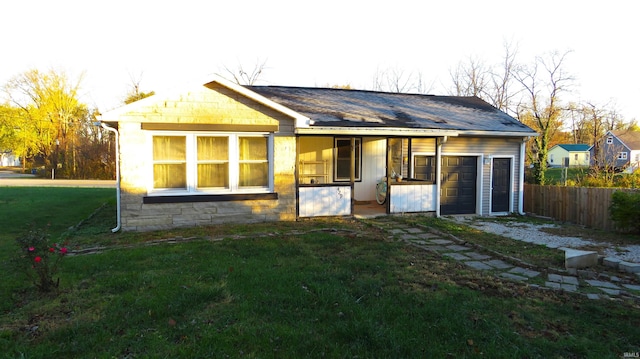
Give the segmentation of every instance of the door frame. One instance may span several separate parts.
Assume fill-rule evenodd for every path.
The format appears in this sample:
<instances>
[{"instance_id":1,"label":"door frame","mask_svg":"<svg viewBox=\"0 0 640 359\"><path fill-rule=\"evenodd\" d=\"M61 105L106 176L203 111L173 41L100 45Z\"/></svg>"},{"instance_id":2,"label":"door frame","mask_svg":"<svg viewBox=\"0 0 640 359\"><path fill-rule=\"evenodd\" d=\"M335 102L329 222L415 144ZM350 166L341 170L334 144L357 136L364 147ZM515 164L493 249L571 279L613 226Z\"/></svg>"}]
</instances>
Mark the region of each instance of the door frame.
<instances>
[{"instance_id":1,"label":"door frame","mask_svg":"<svg viewBox=\"0 0 640 359\"><path fill-rule=\"evenodd\" d=\"M514 190L513 183L514 185L515 156L511 155L498 155L491 158L491 167L489 171L489 185L490 191L488 200L489 204L489 211L490 215L496 215L512 213L514 212ZM494 168L494 159L510 159L509 180L508 194L509 198L508 197L509 209L505 212L493 212L493 190Z\"/></svg>"}]
</instances>

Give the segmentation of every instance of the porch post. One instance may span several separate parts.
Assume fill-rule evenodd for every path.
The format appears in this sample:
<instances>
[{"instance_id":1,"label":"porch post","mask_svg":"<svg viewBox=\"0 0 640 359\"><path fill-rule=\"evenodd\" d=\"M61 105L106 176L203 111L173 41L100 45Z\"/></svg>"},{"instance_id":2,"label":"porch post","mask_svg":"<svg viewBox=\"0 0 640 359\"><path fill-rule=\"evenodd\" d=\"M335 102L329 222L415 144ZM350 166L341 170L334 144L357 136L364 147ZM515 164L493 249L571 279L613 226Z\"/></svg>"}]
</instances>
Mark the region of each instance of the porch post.
<instances>
[{"instance_id":1,"label":"porch post","mask_svg":"<svg viewBox=\"0 0 640 359\"><path fill-rule=\"evenodd\" d=\"M355 171L356 157L355 159L356 150L355 137L350 137L350 146L351 150L350 155L350 182L351 192L350 211L352 215L354 214L355 198L354 192L355 182Z\"/></svg>"}]
</instances>

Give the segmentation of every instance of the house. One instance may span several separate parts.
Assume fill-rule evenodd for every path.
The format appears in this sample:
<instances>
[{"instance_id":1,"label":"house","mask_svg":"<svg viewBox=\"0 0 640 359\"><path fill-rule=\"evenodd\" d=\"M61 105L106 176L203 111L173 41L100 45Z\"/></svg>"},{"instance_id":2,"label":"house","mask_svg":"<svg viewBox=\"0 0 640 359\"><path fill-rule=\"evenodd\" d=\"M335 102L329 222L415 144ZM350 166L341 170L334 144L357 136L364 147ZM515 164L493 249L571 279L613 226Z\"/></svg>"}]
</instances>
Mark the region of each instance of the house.
<instances>
[{"instance_id":1,"label":"house","mask_svg":"<svg viewBox=\"0 0 640 359\"><path fill-rule=\"evenodd\" d=\"M590 154L589 152L590 146L586 144L559 144L554 146L549 150L547 162L549 167L589 167L590 161Z\"/></svg>"},{"instance_id":2,"label":"house","mask_svg":"<svg viewBox=\"0 0 640 359\"><path fill-rule=\"evenodd\" d=\"M617 170L621 170L626 169L633 170L637 169L640 162L640 132L624 130L618 131L609 131L593 146L589 149L591 158L591 164L601 168L613 168Z\"/></svg>"},{"instance_id":3,"label":"house","mask_svg":"<svg viewBox=\"0 0 640 359\"><path fill-rule=\"evenodd\" d=\"M119 164L118 169L118 226L113 230L147 230L186 226L297 220L304 217L357 215L362 205L374 206L382 213L427 212L437 216L455 214L492 215L522 211L525 142L536 132L476 97L437 96L336 89L265 86L241 86L215 76L211 81L152 96L106 113L99 118L102 126L117 134ZM384 179L386 191L383 205L376 205L376 187Z\"/></svg>"},{"instance_id":4,"label":"house","mask_svg":"<svg viewBox=\"0 0 640 359\"><path fill-rule=\"evenodd\" d=\"M13 151L4 151L0 152L0 166L3 167L16 167L21 165L20 158L16 156L11 152Z\"/></svg>"}]
</instances>

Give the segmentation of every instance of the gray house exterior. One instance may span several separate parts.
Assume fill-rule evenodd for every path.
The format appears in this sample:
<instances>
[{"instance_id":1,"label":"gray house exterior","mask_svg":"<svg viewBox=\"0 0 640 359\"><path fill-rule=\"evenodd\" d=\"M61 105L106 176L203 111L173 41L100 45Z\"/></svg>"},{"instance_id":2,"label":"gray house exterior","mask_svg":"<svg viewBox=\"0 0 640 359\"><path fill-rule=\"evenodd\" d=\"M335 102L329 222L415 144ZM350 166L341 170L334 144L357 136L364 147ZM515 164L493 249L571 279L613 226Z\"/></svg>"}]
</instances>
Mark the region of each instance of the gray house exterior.
<instances>
[{"instance_id":1,"label":"gray house exterior","mask_svg":"<svg viewBox=\"0 0 640 359\"><path fill-rule=\"evenodd\" d=\"M622 169L634 170L639 167L640 159L640 132L630 131L609 131L593 146L589 149L591 160L591 165L603 168L613 168L617 170L624 170Z\"/></svg>"},{"instance_id":2,"label":"gray house exterior","mask_svg":"<svg viewBox=\"0 0 640 359\"><path fill-rule=\"evenodd\" d=\"M125 230L143 230L222 223L247 223L324 216L358 216L362 206L375 207L381 214L410 213L496 215L522 211L526 139L537 135L535 131L476 97L437 96L337 89L270 86L241 86L216 76L208 82L176 89L170 93L160 93L102 115L101 121L119 135L120 227ZM376 186L383 181L387 188L384 204L377 205Z\"/></svg>"}]
</instances>

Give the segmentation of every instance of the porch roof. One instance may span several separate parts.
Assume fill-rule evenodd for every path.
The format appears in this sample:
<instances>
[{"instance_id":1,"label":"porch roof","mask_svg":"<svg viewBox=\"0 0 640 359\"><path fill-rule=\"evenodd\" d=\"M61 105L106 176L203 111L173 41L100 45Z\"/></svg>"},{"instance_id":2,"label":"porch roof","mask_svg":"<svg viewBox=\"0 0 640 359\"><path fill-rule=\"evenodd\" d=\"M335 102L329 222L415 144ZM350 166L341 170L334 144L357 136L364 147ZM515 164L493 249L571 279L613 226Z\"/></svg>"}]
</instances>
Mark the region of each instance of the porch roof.
<instances>
[{"instance_id":1,"label":"porch roof","mask_svg":"<svg viewBox=\"0 0 640 359\"><path fill-rule=\"evenodd\" d=\"M251 90L298 113L310 118L309 125L296 128L299 134L337 133L346 134L372 134L427 136L462 136L466 135L483 136L536 136L537 132L477 97L440 96L416 94L408 94L326 88L313 88L270 86L246 86Z\"/></svg>"}]
</instances>

